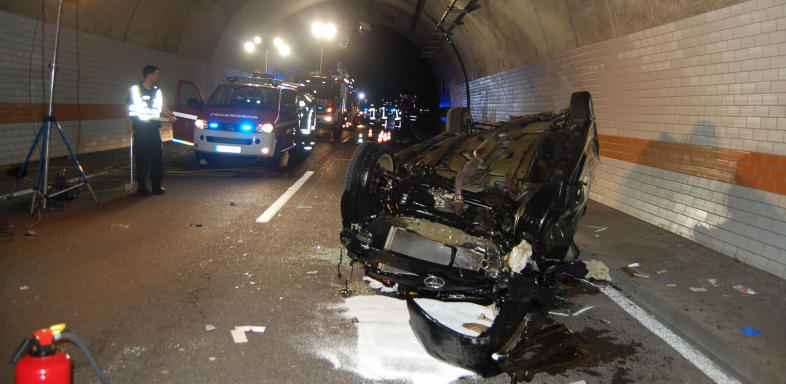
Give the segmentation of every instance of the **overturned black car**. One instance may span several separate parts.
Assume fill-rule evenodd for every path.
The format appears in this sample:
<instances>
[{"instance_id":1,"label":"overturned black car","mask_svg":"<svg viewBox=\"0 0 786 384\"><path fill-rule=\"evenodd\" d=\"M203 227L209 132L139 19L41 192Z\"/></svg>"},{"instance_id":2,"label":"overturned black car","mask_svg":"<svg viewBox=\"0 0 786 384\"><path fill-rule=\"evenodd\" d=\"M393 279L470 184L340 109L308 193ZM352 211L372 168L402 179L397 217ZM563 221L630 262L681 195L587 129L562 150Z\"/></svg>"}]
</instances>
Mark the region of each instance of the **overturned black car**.
<instances>
[{"instance_id":1,"label":"overturned black car","mask_svg":"<svg viewBox=\"0 0 786 384\"><path fill-rule=\"evenodd\" d=\"M581 275L575 262L579 252L573 240L577 222L585 211L593 172L598 162L598 139L590 93L578 92L571 95L569 108L556 113L552 112L515 117L504 123L486 124L473 122L466 108L450 108L444 133L394 153L388 147L374 143L364 143L357 148L349 164L341 206L343 227L340 236L352 260L363 264L367 275L397 288L401 295L408 297L413 329L431 355L488 376L506 369L505 359L519 346L526 343L541 326L551 301L553 280L565 274ZM454 334L440 325L412 301L412 297L496 303L499 312L493 325L476 337Z\"/></svg>"}]
</instances>

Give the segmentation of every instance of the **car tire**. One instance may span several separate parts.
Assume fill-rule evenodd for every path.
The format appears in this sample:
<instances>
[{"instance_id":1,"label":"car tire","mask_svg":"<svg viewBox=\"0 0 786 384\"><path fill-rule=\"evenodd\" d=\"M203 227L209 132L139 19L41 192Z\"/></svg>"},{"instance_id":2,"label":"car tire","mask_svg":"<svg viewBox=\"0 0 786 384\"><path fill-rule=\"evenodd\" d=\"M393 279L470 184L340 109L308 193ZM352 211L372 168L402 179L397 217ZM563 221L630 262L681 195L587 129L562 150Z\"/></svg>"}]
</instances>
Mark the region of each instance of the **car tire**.
<instances>
[{"instance_id":1,"label":"car tire","mask_svg":"<svg viewBox=\"0 0 786 384\"><path fill-rule=\"evenodd\" d=\"M360 144L354 153L348 167L345 182L345 190L342 196L341 203L342 218L345 224L357 222L377 213L379 208L379 196L381 171L394 171L394 161L392 153L387 146L371 142Z\"/></svg>"},{"instance_id":2,"label":"car tire","mask_svg":"<svg viewBox=\"0 0 786 384\"><path fill-rule=\"evenodd\" d=\"M580 127L584 127L592 121L594 120L594 114L591 96L589 92L585 91L576 92L571 95L570 104L570 117L573 122Z\"/></svg>"},{"instance_id":3,"label":"car tire","mask_svg":"<svg viewBox=\"0 0 786 384\"><path fill-rule=\"evenodd\" d=\"M195 162L198 167L202 167L209 166L213 160L212 156L208 153L204 152L196 151L194 152L195 158ZM207 163L203 165L203 161Z\"/></svg>"},{"instance_id":4,"label":"car tire","mask_svg":"<svg viewBox=\"0 0 786 384\"><path fill-rule=\"evenodd\" d=\"M456 135L468 132L472 126L472 117L469 111L466 107L451 107L448 111L446 117L446 123L445 130L447 133L456 134Z\"/></svg>"}]
</instances>

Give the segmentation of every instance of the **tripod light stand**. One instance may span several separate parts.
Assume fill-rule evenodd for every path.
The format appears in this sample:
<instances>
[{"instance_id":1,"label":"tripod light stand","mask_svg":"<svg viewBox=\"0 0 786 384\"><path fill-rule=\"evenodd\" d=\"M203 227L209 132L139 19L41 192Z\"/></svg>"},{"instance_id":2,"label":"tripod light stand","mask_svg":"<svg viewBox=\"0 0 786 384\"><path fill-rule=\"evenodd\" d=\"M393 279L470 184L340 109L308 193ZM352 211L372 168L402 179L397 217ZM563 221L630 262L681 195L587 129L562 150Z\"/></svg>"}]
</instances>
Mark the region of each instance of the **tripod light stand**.
<instances>
[{"instance_id":1,"label":"tripod light stand","mask_svg":"<svg viewBox=\"0 0 786 384\"><path fill-rule=\"evenodd\" d=\"M40 192L41 207L45 209L49 199L82 186L86 185L97 205L99 202L82 167L73 152L53 112L54 90L61 24L63 4L63 0L59 0L53 58L51 65L48 111L22 166L17 177L17 181L22 179L32 154L40 142L41 146L39 150L39 166L36 174L30 211L30 215L34 215L36 208L36 200ZM50 145L50 134L52 126L56 128L65 145L74 164L80 174L80 182L64 189L49 194L48 181ZM43 163L43 181L41 177Z\"/></svg>"}]
</instances>

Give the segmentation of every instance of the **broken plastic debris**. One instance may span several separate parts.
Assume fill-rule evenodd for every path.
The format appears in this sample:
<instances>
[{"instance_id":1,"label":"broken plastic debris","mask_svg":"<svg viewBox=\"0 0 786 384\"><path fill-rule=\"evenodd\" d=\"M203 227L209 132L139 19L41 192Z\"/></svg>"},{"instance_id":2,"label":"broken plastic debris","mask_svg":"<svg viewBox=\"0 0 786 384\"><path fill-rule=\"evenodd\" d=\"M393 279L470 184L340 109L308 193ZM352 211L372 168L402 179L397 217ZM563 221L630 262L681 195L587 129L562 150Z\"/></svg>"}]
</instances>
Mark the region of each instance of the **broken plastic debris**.
<instances>
[{"instance_id":1,"label":"broken plastic debris","mask_svg":"<svg viewBox=\"0 0 786 384\"><path fill-rule=\"evenodd\" d=\"M550 315L564 317L569 317L572 315L565 313L549 311L548 314Z\"/></svg>"},{"instance_id":2,"label":"broken plastic debris","mask_svg":"<svg viewBox=\"0 0 786 384\"><path fill-rule=\"evenodd\" d=\"M657 274L662 274L667 272L667 270L661 270L657 271Z\"/></svg>"},{"instance_id":3,"label":"broken plastic debris","mask_svg":"<svg viewBox=\"0 0 786 384\"><path fill-rule=\"evenodd\" d=\"M214 356L210 356L209 358L209 362L210 360L211 362L216 360L216 357Z\"/></svg>"},{"instance_id":4,"label":"broken plastic debris","mask_svg":"<svg viewBox=\"0 0 786 384\"><path fill-rule=\"evenodd\" d=\"M714 286L714 287L719 285L719 281L716 279L707 279L707 282Z\"/></svg>"},{"instance_id":5,"label":"broken plastic debris","mask_svg":"<svg viewBox=\"0 0 786 384\"><path fill-rule=\"evenodd\" d=\"M586 268L588 272L584 277L587 279L592 279L600 281L607 281L611 282L612 279L609 273L609 269L607 265L601 261L597 260L590 260L584 262Z\"/></svg>"},{"instance_id":6,"label":"broken plastic debris","mask_svg":"<svg viewBox=\"0 0 786 384\"><path fill-rule=\"evenodd\" d=\"M19 290L26 291L24 290L29 290L30 287L26 285L22 285L24 286L20 286L19 289Z\"/></svg>"},{"instance_id":7,"label":"broken plastic debris","mask_svg":"<svg viewBox=\"0 0 786 384\"><path fill-rule=\"evenodd\" d=\"M194 225L196 225L196 227L200 227L204 226L200 223L198 223Z\"/></svg>"},{"instance_id":8,"label":"broken plastic debris","mask_svg":"<svg viewBox=\"0 0 786 384\"><path fill-rule=\"evenodd\" d=\"M639 263L632 263L627 266L630 268L638 268L640 266Z\"/></svg>"},{"instance_id":9,"label":"broken plastic debris","mask_svg":"<svg viewBox=\"0 0 786 384\"><path fill-rule=\"evenodd\" d=\"M756 293L754 290L747 288L741 285L737 285L733 286L734 289L746 294L755 295Z\"/></svg>"},{"instance_id":10,"label":"broken plastic debris","mask_svg":"<svg viewBox=\"0 0 786 384\"><path fill-rule=\"evenodd\" d=\"M667 284L667 287L676 287L676 284Z\"/></svg>"},{"instance_id":11,"label":"broken plastic debris","mask_svg":"<svg viewBox=\"0 0 786 384\"><path fill-rule=\"evenodd\" d=\"M26 232L25 231L25 236L30 237L34 237L38 235L38 233L34 231L30 230Z\"/></svg>"},{"instance_id":12,"label":"broken plastic debris","mask_svg":"<svg viewBox=\"0 0 786 384\"><path fill-rule=\"evenodd\" d=\"M570 383L571 384L587 384L585 380L581 380L577 381Z\"/></svg>"},{"instance_id":13,"label":"broken plastic debris","mask_svg":"<svg viewBox=\"0 0 786 384\"><path fill-rule=\"evenodd\" d=\"M588 306L586 307L581 309L573 313L572 316L576 317L594 308L594 306Z\"/></svg>"},{"instance_id":14,"label":"broken plastic debris","mask_svg":"<svg viewBox=\"0 0 786 384\"><path fill-rule=\"evenodd\" d=\"M233 202L230 202L229 205L231 206L235 206L237 205Z\"/></svg>"},{"instance_id":15,"label":"broken plastic debris","mask_svg":"<svg viewBox=\"0 0 786 384\"><path fill-rule=\"evenodd\" d=\"M694 292L706 292L707 290L706 288L702 287L689 287L690 290Z\"/></svg>"},{"instance_id":16,"label":"broken plastic debris","mask_svg":"<svg viewBox=\"0 0 786 384\"><path fill-rule=\"evenodd\" d=\"M245 331L235 330L230 330L231 335L234 342L235 343L247 343L248 341Z\"/></svg>"},{"instance_id":17,"label":"broken plastic debris","mask_svg":"<svg viewBox=\"0 0 786 384\"><path fill-rule=\"evenodd\" d=\"M214 330L216 329L214 325L210 324L206 324L208 325L205 325L205 331L209 332Z\"/></svg>"},{"instance_id":18,"label":"broken plastic debris","mask_svg":"<svg viewBox=\"0 0 786 384\"><path fill-rule=\"evenodd\" d=\"M671 279L671 278L667 276L664 276L660 277L661 280L666 281L670 281Z\"/></svg>"},{"instance_id":19,"label":"broken plastic debris","mask_svg":"<svg viewBox=\"0 0 786 384\"><path fill-rule=\"evenodd\" d=\"M375 290L379 290L379 292L384 293L392 293L397 292L398 288L398 283L391 287L389 287L377 280L367 276L363 276L363 281L366 281L371 289Z\"/></svg>"},{"instance_id":20,"label":"broken plastic debris","mask_svg":"<svg viewBox=\"0 0 786 384\"><path fill-rule=\"evenodd\" d=\"M236 247L234 245L230 245L229 247L230 249L234 249Z\"/></svg>"},{"instance_id":21,"label":"broken plastic debris","mask_svg":"<svg viewBox=\"0 0 786 384\"><path fill-rule=\"evenodd\" d=\"M754 329L755 328L749 327L740 327L740 328L743 332L745 336L755 336L760 335L764 332L763 331Z\"/></svg>"},{"instance_id":22,"label":"broken plastic debris","mask_svg":"<svg viewBox=\"0 0 786 384\"><path fill-rule=\"evenodd\" d=\"M264 333L266 326L236 326L234 330L230 330L231 335L235 343L247 343L248 341L246 334L246 332L260 333Z\"/></svg>"},{"instance_id":23,"label":"broken plastic debris","mask_svg":"<svg viewBox=\"0 0 786 384\"><path fill-rule=\"evenodd\" d=\"M633 275L638 277L645 278L650 278L650 276L645 274L633 273Z\"/></svg>"},{"instance_id":24,"label":"broken plastic debris","mask_svg":"<svg viewBox=\"0 0 786 384\"><path fill-rule=\"evenodd\" d=\"M317 271L308 271L307 274L312 275L316 274L319 272Z\"/></svg>"},{"instance_id":25,"label":"broken plastic debris","mask_svg":"<svg viewBox=\"0 0 786 384\"><path fill-rule=\"evenodd\" d=\"M604 231L608 229L607 227L602 227L595 230L596 233Z\"/></svg>"}]
</instances>

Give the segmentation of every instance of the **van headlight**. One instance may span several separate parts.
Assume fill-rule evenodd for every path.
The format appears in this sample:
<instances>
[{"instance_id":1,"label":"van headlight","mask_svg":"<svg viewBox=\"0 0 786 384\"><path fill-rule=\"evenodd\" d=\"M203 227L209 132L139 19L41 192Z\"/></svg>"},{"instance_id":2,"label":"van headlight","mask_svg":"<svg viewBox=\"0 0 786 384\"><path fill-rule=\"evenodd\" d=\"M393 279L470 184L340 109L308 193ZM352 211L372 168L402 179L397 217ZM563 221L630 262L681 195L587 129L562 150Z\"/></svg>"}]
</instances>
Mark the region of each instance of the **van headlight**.
<instances>
[{"instance_id":1,"label":"van headlight","mask_svg":"<svg viewBox=\"0 0 786 384\"><path fill-rule=\"evenodd\" d=\"M274 129L273 125L269 123L265 123L263 124L261 123L257 125L257 132L268 133L272 133Z\"/></svg>"}]
</instances>

